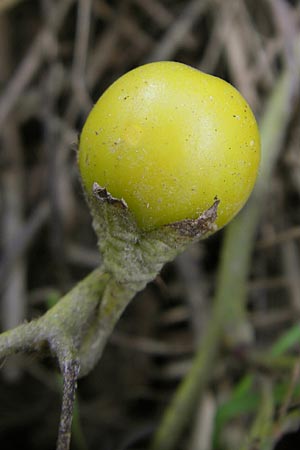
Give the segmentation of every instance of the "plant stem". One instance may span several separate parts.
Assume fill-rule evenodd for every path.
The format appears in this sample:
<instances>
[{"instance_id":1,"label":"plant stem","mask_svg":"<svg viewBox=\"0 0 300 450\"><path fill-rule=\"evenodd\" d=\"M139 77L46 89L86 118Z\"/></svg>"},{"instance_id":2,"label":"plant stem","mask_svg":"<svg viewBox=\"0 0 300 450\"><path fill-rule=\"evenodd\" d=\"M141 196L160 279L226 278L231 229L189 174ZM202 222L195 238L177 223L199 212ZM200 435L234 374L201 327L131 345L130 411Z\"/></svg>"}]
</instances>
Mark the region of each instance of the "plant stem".
<instances>
[{"instance_id":1,"label":"plant stem","mask_svg":"<svg viewBox=\"0 0 300 450\"><path fill-rule=\"evenodd\" d=\"M120 284L114 280L111 280L107 285L95 320L88 333L80 349L80 355L81 365L80 375L83 376L88 373L93 368L100 358L106 343L122 313L135 294L132 290Z\"/></svg>"},{"instance_id":2,"label":"plant stem","mask_svg":"<svg viewBox=\"0 0 300 450\"><path fill-rule=\"evenodd\" d=\"M68 450L70 446L72 422L75 398L76 387L79 370L79 363L75 356L75 359L65 360L61 368L63 377L63 394L62 405L59 429L58 434L57 445L56 450Z\"/></svg>"},{"instance_id":3,"label":"plant stem","mask_svg":"<svg viewBox=\"0 0 300 450\"><path fill-rule=\"evenodd\" d=\"M211 376L211 370L217 354L218 347L218 343L221 337L222 327L222 320L218 313L218 308L216 308L214 317L206 335L204 337L200 348L196 355L191 369L188 375L179 386L172 400L171 404L166 411L161 424L155 436L151 446L151 450L167 450L174 448L180 437L187 420L190 419L198 400Z\"/></svg>"},{"instance_id":4,"label":"plant stem","mask_svg":"<svg viewBox=\"0 0 300 450\"><path fill-rule=\"evenodd\" d=\"M76 386L81 364L79 356L85 337L101 303L102 295L110 279L109 275L104 272L102 268L97 268L68 293L52 308L42 317L32 322L21 325L0 335L0 360L14 353L27 351L40 350L43 345L47 344L52 352L58 359L63 378L63 394L61 416L57 444L57 450L68 450L70 445L72 420L74 405ZM112 330L108 329L107 334L103 336L103 346ZM97 352L97 349L88 349L89 353ZM82 363L83 371L86 368Z\"/></svg>"},{"instance_id":5,"label":"plant stem","mask_svg":"<svg viewBox=\"0 0 300 450\"><path fill-rule=\"evenodd\" d=\"M250 430L249 435L246 439L244 444L242 445L241 450L250 450L259 449L264 450L269 449L271 444L270 441L273 420L274 408L274 402L273 387L271 381L267 378L262 378L260 381L260 395L261 399L256 418L255 419Z\"/></svg>"},{"instance_id":6,"label":"plant stem","mask_svg":"<svg viewBox=\"0 0 300 450\"><path fill-rule=\"evenodd\" d=\"M0 360L19 352L23 352L37 350L38 345L40 341L38 334L38 325L36 320L32 322L23 324L17 327L12 329L5 332L0 335Z\"/></svg>"}]
</instances>

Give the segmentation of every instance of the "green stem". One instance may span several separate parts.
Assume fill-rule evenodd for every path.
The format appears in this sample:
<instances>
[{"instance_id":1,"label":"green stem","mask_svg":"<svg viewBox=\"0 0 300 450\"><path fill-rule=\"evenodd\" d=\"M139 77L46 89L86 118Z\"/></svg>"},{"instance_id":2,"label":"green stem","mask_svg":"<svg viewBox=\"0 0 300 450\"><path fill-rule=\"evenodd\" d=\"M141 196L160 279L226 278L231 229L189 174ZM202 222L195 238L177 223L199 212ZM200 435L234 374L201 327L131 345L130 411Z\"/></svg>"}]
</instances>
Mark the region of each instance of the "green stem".
<instances>
[{"instance_id":1,"label":"green stem","mask_svg":"<svg viewBox=\"0 0 300 450\"><path fill-rule=\"evenodd\" d=\"M37 322L34 321L29 323L23 324L13 329L9 330L5 332L0 335L0 360L8 357L16 353L37 350L41 340L39 339Z\"/></svg>"},{"instance_id":2,"label":"green stem","mask_svg":"<svg viewBox=\"0 0 300 450\"><path fill-rule=\"evenodd\" d=\"M64 361L66 348L78 349L80 346L94 317L109 277L100 267L90 274L68 293L52 308L43 316L36 320L19 326L5 332L0 335L0 359L5 358L15 353L36 350L40 349L47 342L51 350L58 357L60 364Z\"/></svg>"},{"instance_id":3,"label":"green stem","mask_svg":"<svg viewBox=\"0 0 300 450\"><path fill-rule=\"evenodd\" d=\"M273 421L274 407L274 402L273 387L271 382L268 378L264 378L260 380L260 395L261 399L257 414L255 419L252 425L249 435L245 440L245 442L242 446L241 450L249 450L258 448L262 450L266 450L270 448L271 444L271 434Z\"/></svg>"},{"instance_id":4,"label":"green stem","mask_svg":"<svg viewBox=\"0 0 300 450\"><path fill-rule=\"evenodd\" d=\"M121 315L128 304L135 294L131 289L111 279L107 285L95 320L88 333L80 349L81 371L81 377L88 373L93 368L100 358L106 343Z\"/></svg>"},{"instance_id":5,"label":"green stem","mask_svg":"<svg viewBox=\"0 0 300 450\"><path fill-rule=\"evenodd\" d=\"M76 385L80 369L86 374L84 354L81 362L80 357L80 349L92 323L97 315L102 298L110 279L109 275L104 272L102 268L98 268L79 283L42 317L32 322L18 327L0 335L0 358L4 358L14 353L40 349L46 343L58 360L63 378L63 394L61 416L57 444L57 450L68 450L70 445L72 421L75 397ZM97 343L103 346L106 341L114 323L107 315L103 316L100 314L98 321L101 327L101 321L105 324L104 331L100 337L104 340ZM98 348L88 348L89 355L98 355ZM111 306L118 309L118 304Z\"/></svg>"},{"instance_id":6,"label":"green stem","mask_svg":"<svg viewBox=\"0 0 300 450\"><path fill-rule=\"evenodd\" d=\"M95 366L101 356L105 344L121 314L133 296L155 277L165 263L171 260L191 243L215 229L218 201L205 211L197 219L188 219L145 232L139 228L131 212L123 200L114 198L106 189L94 183L93 193L88 197L103 263L103 268L96 269L64 297L42 317L31 324L25 325L0 336L0 357L4 357L15 352L41 348L45 342L53 354L57 357L64 380L62 412L57 446L57 450L68 450L70 443L72 415L74 406L75 390L77 378L86 374Z\"/></svg>"},{"instance_id":7,"label":"green stem","mask_svg":"<svg viewBox=\"0 0 300 450\"><path fill-rule=\"evenodd\" d=\"M220 340L222 328L222 322L217 310L207 333L203 339L201 346L194 359L192 367L188 375L179 386L172 400L171 404L167 409L163 417L162 423L157 432L151 445L151 450L168 450L174 448L181 435L186 422L190 420L195 407L198 402L199 397L202 393L211 376L211 370L217 354L219 340Z\"/></svg>"}]
</instances>

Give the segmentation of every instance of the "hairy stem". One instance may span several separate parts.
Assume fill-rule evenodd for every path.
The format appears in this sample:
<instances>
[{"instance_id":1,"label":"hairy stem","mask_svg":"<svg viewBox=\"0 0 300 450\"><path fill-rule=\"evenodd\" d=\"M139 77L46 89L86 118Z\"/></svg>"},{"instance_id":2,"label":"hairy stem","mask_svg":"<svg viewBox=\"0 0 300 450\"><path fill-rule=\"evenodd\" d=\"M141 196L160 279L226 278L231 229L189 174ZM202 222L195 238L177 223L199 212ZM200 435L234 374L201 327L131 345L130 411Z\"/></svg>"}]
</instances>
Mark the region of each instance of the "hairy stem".
<instances>
[{"instance_id":1,"label":"hairy stem","mask_svg":"<svg viewBox=\"0 0 300 450\"><path fill-rule=\"evenodd\" d=\"M20 352L27 352L37 350L41 342L39 331L39 326L38 321L34 321L29 323L23 324L17 327L12 329L5 332L0 335L0 360Z\"/></svg>"},{"instance_id":2,"label":"hairy stem","mask_svg":"<svg viewBox=\"0 0 300 450\"><path fill-rule=\"evenodd\" d=\"M80 358L82 366L80 372L80 376L86 375L95 365L101 356L106 343L122 313L135 294L132 290L120 284L114 280L108 283L102 299L95 321L91 327L80 349Z\"/></svg>"},{"instance_id":3,"label":"hairy stem","mask_svg":"<svg viewBox=\"0 0 300 450\"><path fill-rule=\"evenodd\" d=\"M75 396L78 375L79 373L79 368L80 368L78 359L76 357L74 358L65 360L62 365L61 369L63 377L63 394L62 405L59 429L57 443L57 450L68 450L70 446L72 421L74 408Z\"/></svg>"}]
</instances>

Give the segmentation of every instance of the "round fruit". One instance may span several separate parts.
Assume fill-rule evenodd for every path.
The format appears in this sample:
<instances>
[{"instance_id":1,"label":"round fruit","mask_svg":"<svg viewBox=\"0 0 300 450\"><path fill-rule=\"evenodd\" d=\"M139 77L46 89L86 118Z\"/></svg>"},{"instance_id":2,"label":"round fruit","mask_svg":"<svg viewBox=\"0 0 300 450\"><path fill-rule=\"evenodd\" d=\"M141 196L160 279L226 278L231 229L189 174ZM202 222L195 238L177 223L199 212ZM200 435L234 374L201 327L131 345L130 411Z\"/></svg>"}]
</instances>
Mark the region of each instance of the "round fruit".
<instances>
[{"instance_id":1,"label":"round fruit","mask_svg":"<svg viewBox=\"0 0 300 450\"><path fill-rule=\"evenodd\" d=\"M106 188L113 197L124 199L133 213L139 226L143 229L149 229L186 219L194 219L211 206L216 198L220 200L217 222L219 228L229 222L243 206L252 191L257 175L260 157L260 141L258 127L250 107L238 91L225 81L177 62L156 62L139 67L122 76L107 89L95 105L87 119L80 138L79 155L79 164L82 180L86 190L90 195L94 181Z\"/></svg>"}]
</instances>

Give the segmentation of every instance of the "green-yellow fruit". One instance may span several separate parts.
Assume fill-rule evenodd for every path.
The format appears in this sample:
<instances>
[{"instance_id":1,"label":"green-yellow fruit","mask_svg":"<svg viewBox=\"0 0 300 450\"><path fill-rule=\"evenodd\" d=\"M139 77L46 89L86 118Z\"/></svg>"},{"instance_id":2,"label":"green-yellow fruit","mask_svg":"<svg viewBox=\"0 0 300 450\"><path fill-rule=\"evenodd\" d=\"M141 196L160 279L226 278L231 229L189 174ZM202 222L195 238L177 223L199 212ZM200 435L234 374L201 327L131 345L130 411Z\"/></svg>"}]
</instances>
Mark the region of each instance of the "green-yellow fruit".
<instances>
[{"instance_id":1,"label":"green-yellow fruit","mask_svg":"<svg viewBox=\"0 0 300 450\"><path fill-rule=\"evenodd\" d=\"M225 81L180 63L172 62L158 62L144 65L129 72L120 78L107 89L95 105L88 117L82 131L79 149L79 166L84 187L90 194L94 182L107 189L113 197L124 199L133 213L139 226L143 229L149 229L184 219L194 219L211 206L215 198L219 199L217 226L222 227L231 220L242 207L252 191L257 175L260 158L260 141L258 128L250 107L238 91Z\"/></svg>"}]
</instances>

